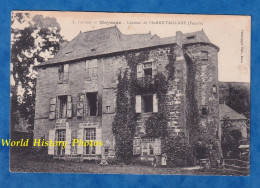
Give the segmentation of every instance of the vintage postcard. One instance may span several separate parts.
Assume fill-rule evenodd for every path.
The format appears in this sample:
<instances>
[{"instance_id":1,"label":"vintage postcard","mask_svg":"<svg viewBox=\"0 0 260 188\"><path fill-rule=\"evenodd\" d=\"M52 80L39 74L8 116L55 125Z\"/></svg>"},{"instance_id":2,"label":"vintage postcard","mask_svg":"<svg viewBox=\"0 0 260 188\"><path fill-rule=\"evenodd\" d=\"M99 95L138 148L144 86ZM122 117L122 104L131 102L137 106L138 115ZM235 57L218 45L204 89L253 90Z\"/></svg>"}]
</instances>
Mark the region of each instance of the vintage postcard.
<instances>
[{"instance_id":1,"label":"vintage postcard","mask_svg":"<svg viewBox=\"0 0 260 188\"><path fill-rule=\"evenodd\" d=\"M10 172L94 173L113 174L155 174L210 175L250 175L250 56L251 16L221 15L164 14L132 13L78 12L39 11L13 11L11 25L11 140L2 140L2 146L10 146Z\"/></svg>"}]
</instances>

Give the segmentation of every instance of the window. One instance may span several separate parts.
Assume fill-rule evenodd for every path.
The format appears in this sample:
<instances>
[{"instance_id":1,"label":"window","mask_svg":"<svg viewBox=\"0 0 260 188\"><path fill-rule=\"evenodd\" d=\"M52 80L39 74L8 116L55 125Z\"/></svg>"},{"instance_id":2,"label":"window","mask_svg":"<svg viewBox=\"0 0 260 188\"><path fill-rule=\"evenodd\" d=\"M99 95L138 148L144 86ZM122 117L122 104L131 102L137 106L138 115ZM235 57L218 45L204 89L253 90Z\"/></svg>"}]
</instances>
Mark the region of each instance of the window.
<instances>
[{"instance_id":1,"label":"window","mask_svg":"<svg viewBox=\"0 0 260 188\"><path fill-rule=\"evenodd\" d=\"M195 36L189 36L185 38L189 39L187 40L195 39Z\"/></svg>"},{"instance_id":2,"label":"window","mask_svg":"<svg viewBox=\"0 0 260 188\"><path fill-rule=\"evenodd\" d=\"M161 148L160 139L150 138L146 138L142 139L142 155L157 155L161 154Z\"/></svg>"},{"instance_id":3,"label":"window","mask_svg":"<svg viewBox=\"0 0 260 188\"><path fill-rule=\"evenodd\" d=\"M69 64L61 64L63 65L59 65L59 70L58 71L59 77L59 81L64 82L64 81L68 81L69 77Z\"/></svg>"},{"instance_id":4,"label":"window","mask_svg":"<svg viewBox=\"0 0 260 188\"><path fill-rule=\"evenodd\" d=\"M59 96L58 98L59 102L58 117L58 119L62 119L66 118L67 112L66 114L67 109L66 111L67 107L67 96Z\"/></svg>"},{"instance_id":5,"label":"window","mask_svg":"<svg viewBox=\"0 0 260 188\"><path fill-rule=\"evenodd\" d=\"M201 51L201 56L202 60L208 60L208 52L206 51Z\"/></svg>"},{"instance_id":6,"label":"window","mask_svg":"<svg viewBox=\"0 0 260 188\"><path fill-rule=\"evenodd\" d=\"M106 106L106 113L110 113L110 106Z\"/></svg>"},{"instance_id":7,"label":"window","mask_svg":"<svg viewBox=\"0 0 260 188\"><path fill-rule=\"evenodd\" d=\"M144 67L143 65L144 71L144 75L145 77L149 76L152 77L152 63L144 63Z\"/></svg>"},{"instance_id":8,"label":"window","mask_svg":"<svg viewBox=\"0 0 260 188\"><path fill-rule=\"evenodd\" d=\"M147 68L149 69L144 69L144 76L147 77L148 76L152 77L152 68Z\"/></svg>"},{"instance_id":9,"label":"window","mask_svg":"<svg viewBox=\"0 0 260 188\"><path fill-rule=\"evenodd\" d=\"M157 67L155 62L144 62L146 63L141 63L137 65L137 78L149 77L153 77L156 73Z\"/></svg>"},{"instance_id":10,"label":"window","mask_svg":"<svg viewBox=\"0 0 260 188\"><path fill-rule=\"evenodd\" d=\"M87 60L86 63L86 77L90 80L94 80L98 78L98 70L97 59L92 59L94 60Z\"/></svg>"},{"instance_id":11,"label":"window","mask_svg":"<svg viewBox=\"0 0 260 188\"><path fill-rule=\"evenodd\" d=\"M141 112L147 113L152 112L157 113L158 111L158 100L156 94L152 94L148 95L142 95L144 96L138 95L136 97L136 113L143 113Z\"/></svg>"},{"instance_id":12,"label":"window","mask_svg":"<svg viewBox=\"0 0 260 188\"><path fill-rule=\"evenodd\" d=\"M77 154L77 146L76 143L73 147L73 143L74 139L77 139L77 130L73 130L71 134L71 154Z\"/></svg>"},{"instance_id":13,"label":"window","mask_svg":"<svg viewBox=\"0 0 260 188\"><path fill-rule=\"evenodd\" d=\"M56 133L56 139L54 140L59 141L66 141L66 131L64 130L57 130ZM56 146L55 151L56 151L56 155L65 155L65 148L64 150L62 143L60 146Z\"/></svg>"},{"instance_id":14,"label":"window","mask_svg":"<svg viewBox=\"0 0 260 188\"><path fill-rule=\"evenodd\" d=\"M98 93L94 92L96 93L88 93L86 94L87 98L88 108L88 115L91 116L97 116L98 107L98 103L97 96L98 98Z\"/></svg>"},{"instance_id":15,"label":"window","mask_svg":"<svg viewBox=\"0 0 260 188\"><path fill-rule=\"evenodd\" d=\"M217 86L215 85L213 85L212 91L213 89L213 94L216 94L217 92Z\"/></svg>"},{"instance_id":16,"label":"window","mask_svg":"<svg viewBox=\"0 0 260 188\"><path fill-rule=\"evenodd\" d=\"M143 96L143 100L144 108L143 110L146 114L146 112L153 112L153 95L145 95L147 96Z\"/></svg>"},{"instance_id":17,"label":"window","mask_svg":"<svg viewBox=\"0 0 260 188\"><path fill-rule=\"evenodd\" d=\"M201 110L202 110L202 115L207 115L208 113L207 107L205 106L203 106Z\"/></svg>"},{"instance_id":18,"label":"window","mask_svg":"<svg viewBox=\"0 0 260 188\"><path fill-rule=\"evenodd\" d=\"M69 95L63 95L65 96L60 96L53 98L51 98L50 103L50 110L49 119L53 120L54 119L60 119L71 118L72 116L72 97Z\"/></svg>"},{"instance_id":19,"label":"window","mask_svg":"<svg viewBox=\"0 0 260 188\"><path fill-rule=\"evenodd\" d=\"M97 147L93 146L93 143L96 139L96 129L94 128L87 128L89 129L85 129L85 141L90 141L88 142L90 143L92 139L92 147L90 144L89 145L85 147L85 154L96 154L96 148Z\"/></svg>"}]
</instances>

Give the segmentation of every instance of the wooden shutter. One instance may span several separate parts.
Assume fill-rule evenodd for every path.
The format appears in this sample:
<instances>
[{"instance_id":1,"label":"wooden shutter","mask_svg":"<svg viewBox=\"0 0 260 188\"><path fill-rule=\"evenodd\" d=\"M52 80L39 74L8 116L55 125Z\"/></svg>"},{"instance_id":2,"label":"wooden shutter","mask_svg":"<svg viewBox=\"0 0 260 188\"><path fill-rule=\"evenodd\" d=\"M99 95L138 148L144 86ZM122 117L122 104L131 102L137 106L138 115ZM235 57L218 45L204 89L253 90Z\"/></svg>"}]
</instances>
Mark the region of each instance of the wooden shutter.
<instances>
[{"instance_id":1,"label":"wooden shutter","mask_svg":"<svg viewBox=\"0 0 260 188\"><path fill-rule=\"evenodd\" d=\"M134 138L133 141L133 155L140 155L141 153L141 139L139 138Z\"/></svg>"},{"instance_id":2,"label":"wooden shutter","mask_svg":"<svg viewBox=\"0 0 260 188\"><path fill-rule=\"evenodd\" d=\"M157 74L157 66L156 62L153 62L152 65L152 77L155 77L153 76Z\"/></svg>"},{"instance_id":3,"label":"wooden shutter","mask_svg":"<svg viewBox=\"0 0 260 188\"><path fill-rule=\"evenodd\" d=\"M136 113L141 113L141 95L136 95L136 104L135 109L136 107Z\"/></svg>"},{"instance_id":4,"label":"wooden shutter","mask_svg":"<svg viewBox=\"0 0 260 188\"><path fill-rule=\"evenodd\" d=\"M69 64L65 64L64 67L64 72L68 73L69 71Z\"/></svg>"},{"instance_id":5,"label":"wooden shutter","mask_svg":"<svg viewBox=\"0 0 260 188\"><path fill-rule=\"evenodd\" d=\"M73 96L69 95L67 97L67 118L72 118L72 97Z\"/></svg>"},{"instance_id":6,"label":"wooden shutter","mask_svg":"<svg viewBox=\"0 0 260 188\"><path fill-rule=\"evenodd\" d=\"M51 98L50 101L50 110L49 119L51 120L55 119L56 111L56 100L57 102L56 98L55 96L55 98Z\"/></svg>"},{"instance_id":7,"label":"wooden shutter","mask_svg":"<svg viewBox=\"0 0 260 188\"><path fill-rule=\"evenodd\" d=\"M156 113L158 112L158 102L157 95L155 94L153 94L153 112Z\"/></svg>"},{"instance_id":8,"label":"wooden shutter","mask_svg":"<svg viewBox=\"0 0 260 188\"><path fill-rule=\"evenodd\" d=\"M98 110L98 115L102 115L102 96L98 94L97 93L98 97L97 95L98 99L97 102L98 102L97 106Z\"/></svg>"},{"instance_id":9,"label":"wooden shutter","mask_svg":"<svg viewBox=\"0 0 260 188\"><path fill-rule=\"evenodd\" d=\"M100 142L101 140L102 142L102 129L101 128L97 128L96 131L96 141ZM102 148L103 147L99 146L99 143L96 147L96 153L97 155L101 155L102 154L101 150L102 152Z\"/></svg>"},{"instance_id":10,"label":"wooden shutter","mask_svg":"<svg viewBox=\"0 0 260 188\"><path fill-rule=\"evenodd\" d=\"M65 155L70 155L71 153L71 129L66 129L66 138L67 144L65 148Z\"/></svg>"},{"instance_id":11,"label":"wooden shutter","mask_svg":"<svg viewBox=\"0 0 260 188\"><path fill-rule=\"evenodd\" d=\"M161 153L161 142L159 138L158 138L156 139L155 140L154 147L154 151L155 155L160 155Z\"/></svg>"},{"instance_id":12,"label":"wooden shutter","mask_svg":"<svg viewBox=\"0 0 260 188\"><path fill-rule=\"evenodd\" d=\"M143 64L138 64L137 67L137 78L142 78L143 76Z\"/></svg>"},{"instance_id":13,"label":"wooden shutter","mask_svg":"<svg viewBox=\"0 0 260 188\"><path fill-rule=\"evenodd\" d=\"M50 129L49 132L49 141L52 141L50 140L55 141L55 129ZM48 149L48 155L54 155L54 146L52 145L50 146L49 144Z\"/></svg>"},{"instance_id":14,"label":"wooden shutter","mask_svg":"<svg viewBox=\"0 0 260 188\"><path fill-rule=\"evenodd\" d=\"M77 132L77 138L79 142L77 144L77 154L83 154L83 145L79 145L80 142L85 140L83 138L84 133L84 129L78 129Z\"/></svg>"},{"instance_id":15,"label":"wooden shutter","mask_svg":"<svg viewBox=\"0 0 260 188\"><path fill-rule=\"evenodd\" d=\"M82 117L84 114L84 100L85 96L84 93L79 93L81 94L78 94L77 106L77 110L76 115L78 117Z\"/></svg>"}]
</instances>

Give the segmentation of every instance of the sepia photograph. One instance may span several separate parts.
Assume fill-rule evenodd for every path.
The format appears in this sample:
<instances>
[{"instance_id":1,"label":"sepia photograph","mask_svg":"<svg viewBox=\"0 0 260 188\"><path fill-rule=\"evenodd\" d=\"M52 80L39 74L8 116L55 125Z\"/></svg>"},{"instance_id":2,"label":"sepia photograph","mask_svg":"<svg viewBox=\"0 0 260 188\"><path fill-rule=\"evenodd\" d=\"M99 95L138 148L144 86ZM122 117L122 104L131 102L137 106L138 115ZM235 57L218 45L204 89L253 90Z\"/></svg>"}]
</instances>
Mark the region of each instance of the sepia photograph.
<instances>
[{"instance_id":1,"label":"sepia photograph","mask_svg":"<svg viewBox=\"0 0 260 188\"><path fill-rule=\"evenodd\" d=\"M19 172L113 174L198 175L211 175L248 176L250 172L250 72L251 16L225 15L170 14L134 13L82 12L44 11L13 11L11 15L11 29L10 116L10 139L2 140L2 145L10 146L10 172Z\"/></svg>"}]
</instances>

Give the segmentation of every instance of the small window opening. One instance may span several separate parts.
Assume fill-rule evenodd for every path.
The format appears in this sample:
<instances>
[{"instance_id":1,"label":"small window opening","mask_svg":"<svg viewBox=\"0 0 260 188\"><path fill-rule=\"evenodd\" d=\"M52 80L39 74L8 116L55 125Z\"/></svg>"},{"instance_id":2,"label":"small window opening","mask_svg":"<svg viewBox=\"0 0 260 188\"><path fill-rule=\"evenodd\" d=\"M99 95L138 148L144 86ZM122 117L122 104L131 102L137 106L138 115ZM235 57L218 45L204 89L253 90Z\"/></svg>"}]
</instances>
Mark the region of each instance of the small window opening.
<instances>
[{"instance_id":1,"label":"small window opening","mask_svg":"<svg viewBox=\"0 0 260 188\"><path fill-rule=\"evenodd\" d=\"M201 56L202 60L208 60L208 52L206 51L201 51Z\"/></svg>"},{"instance_id":2,"label":"small window opening","mask_svg":"<svg viewBox=\"0 0 260 188\"><path fill-rule=\"evenodd\" d=\"M110 106L106 106L106 113L110 113Z\"/></svg>"},{"instance_id":3,"label":"small window opening","mask_svg":"<svg viewBox=\"0 0 260 188\"><path fill-rule=\"evenodd\" d=\"M145 77L149 76L152 77L152 68L146 68L148 69L144 69L144 73Z\"/></svg>"},{"instance_id":4,"label":"small window opening","mask_svg":"<svg viewBox=\"0 0 260 188\"><path fill-rule=\"evenodd\" d=\"M202 107L202 115L207 115L208 111L207 113L207 107Z\"/></svg>"},{"instance_id":5,"label":"small window opening","mask_svg":"<svg viewBox=\"0 0 260 188\"><path fill-rule=\"evenodd\" d=\"M217 89L216 85L213 85L213 93L216 94L217 93Z\"/></svg>"},{"instance_id":6,"label":"small window opening","mask_svg":"<svg viewBox=\"0 0 260 188\"><path fill-rule=\"evenodd\" d=\"M189 36L186 38L190 40L191 39L195 39L195 36Z\"/></svg>"}]
</instances>

